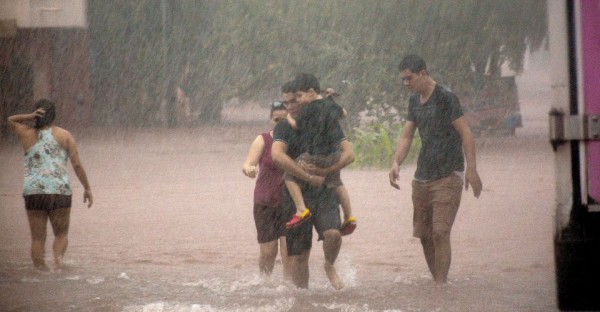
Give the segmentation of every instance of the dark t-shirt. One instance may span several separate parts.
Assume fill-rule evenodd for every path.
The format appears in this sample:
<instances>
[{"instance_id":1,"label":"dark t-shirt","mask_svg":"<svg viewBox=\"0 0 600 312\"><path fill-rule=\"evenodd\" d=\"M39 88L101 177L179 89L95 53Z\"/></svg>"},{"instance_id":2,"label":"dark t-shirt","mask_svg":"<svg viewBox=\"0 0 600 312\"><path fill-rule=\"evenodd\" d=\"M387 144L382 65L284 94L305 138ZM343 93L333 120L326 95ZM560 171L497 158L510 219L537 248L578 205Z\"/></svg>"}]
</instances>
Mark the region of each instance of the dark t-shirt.
<instances>
[{"instance_id":1,"label":"dark t-shirt","mask_svg":"<svg viewBox=\"0 0 600 312\"><path fill-rule=\"evenodd\" d=\"M313 224L319 234L319 239L322 239L323 232L329 229L336 229L340 227L339 202L335 188L318 187L310 185L309 183L303 183L302 194L307 207L310 207L313 218L315 220ZM279 141L287 144L287 154L290 158L295 159L301 154L306 152L311 139L292 129L287 120L279 121L274 129L273 136L273 142ZM312 226L302 226L288 231L286 235L288 251L288 255L299 255L304 250L311 249L312 235ZM332 131L328 133L329 139L338 148L341 142L345 140L345 136L338 122L338 126ZM284 208L286 212L291 211L295 212L294 203L289 197L289 191L284 187L286 194L284 198Z\"/></svg>"},{"instance_id":2,"label":"dark t-shirt","mask_svg":"<svg viewBox=\"0 0 600 312\"><path fill-rule=\"evenodd\" d=\"M310 136L311 131L295 131L285 119L276 125L274 129L273 136L273 141L281 141L287 144L287 153L290 158L295 159L301 154L309 151L309 146L320 146L325 142L331 144L324 149L329 149L333 152L338 150L341 142L346 139L345 135L339 123L336 123L334 127L329 131L325 132L320 135ZM325 153L317 153L321 155Z\"/></svg>"},{"instance_id":3,"label":"dark t-shirt","mask_svg":"<svg viewBox=\"0 0 600 312\"><path fill-rule=\"evenodd\" d=\"M452 122L464 115L458 99L452 92L436 84L432 94L426 103L420 105L419 94L410 97L408 111L407 120L415 122L421 139L422 144L417 163L417 169L415 173L415 179L422 181L429 181L443 178L455 171L464 171L464 157L462 147L462 141L460 135L452 125Z\"/></svg>"},{"instance_id":4,"label":"dark t-shirt","mask_svg":"<svg viewBox=\"0 0 600 312\"><path fill-rule=\"evenodd\" d=\"M296 120L300 134L307 143L307 152L312 155L328 155L337 151L339 140L335 133L340 126L339 121L343 116L343 108L329 98L324 98L312 102L303 106L300 110Z\"/></svg>"}]
</instances>

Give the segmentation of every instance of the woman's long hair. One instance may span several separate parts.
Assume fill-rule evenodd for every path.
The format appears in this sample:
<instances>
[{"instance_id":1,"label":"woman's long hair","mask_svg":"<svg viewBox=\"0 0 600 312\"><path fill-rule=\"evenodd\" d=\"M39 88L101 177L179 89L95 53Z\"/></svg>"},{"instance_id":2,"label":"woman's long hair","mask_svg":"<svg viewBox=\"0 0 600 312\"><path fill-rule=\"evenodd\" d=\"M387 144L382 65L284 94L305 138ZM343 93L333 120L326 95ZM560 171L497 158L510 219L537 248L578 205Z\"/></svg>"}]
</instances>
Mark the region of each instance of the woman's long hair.
<instances>
[{"instance_id":1,"label":"woman's long hair","mask_svg":"<svg viewBox=\"0 0 600 312\"><path fill-rule=\"evenodd\" d=\"M55 119L56 115L56 110L54 102L47 99L41 99L35 103L35 110L42 108L45 110L45 114L41 117L36 117L35 122L35 128L38 129L43 128L53 123Z\"/></svg>"}]
</instances>

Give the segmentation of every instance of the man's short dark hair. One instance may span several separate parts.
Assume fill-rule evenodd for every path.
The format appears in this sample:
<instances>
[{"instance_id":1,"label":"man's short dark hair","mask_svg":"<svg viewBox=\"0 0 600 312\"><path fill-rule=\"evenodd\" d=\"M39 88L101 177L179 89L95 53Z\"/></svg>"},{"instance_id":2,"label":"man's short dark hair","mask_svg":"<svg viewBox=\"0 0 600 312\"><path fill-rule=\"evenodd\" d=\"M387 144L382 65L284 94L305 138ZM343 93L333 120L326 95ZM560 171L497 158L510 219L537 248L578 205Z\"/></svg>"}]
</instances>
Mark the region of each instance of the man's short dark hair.
<instances>
[{"instance_id":1,"label":"man's short dark hair","mask_svg":"<svg viewBox=\"0 0 600 312\"><path fill-rule=\"evenodd\" d=\"M312 74L301 73L297 75L294 79L293 86L294 92L303 91L301 92L306 92L312 89L317 93L321 93L320 85L318 79Z\"/></svg>"},{"instance_id":2,"label":"man's short dark hair","mask_svg":"<svg viewBox=\"0 0 600 312\"><path fill-rule=\"evenodd\" d=\"M41 99L35 103L35 110L40 108L44 109L45 113L42 117L36 117L35 122L35 128L38 129L45 127L52 124L54 122L56 114L56 110L54 102L47 99Z\"/></svg>"},{"instance_id":3,"label":"man's short dark hair","mask_svg":"<svg viewBox=\"0 0 600 312\"><path fill-rule=\"evenodd\" d=\"M414 73L418 73L423 70L427 70L426 63L420 56L413 54L404 57L400 63L398 67L399 71L403 71L407 69L411 70Z\"/></svg>"},{"instance_id":4,"label":"man's short dark hair","mask_svg":"<svg viewBox=\"0 0 600 312\"><path fill-rule=\"evenodd\" d=\"M293 87L294 81L289 81L285 83L284 83L281 88L282 93L288 93L295 92L295 90L293 90Z\"/></svg>"}]
</instances>

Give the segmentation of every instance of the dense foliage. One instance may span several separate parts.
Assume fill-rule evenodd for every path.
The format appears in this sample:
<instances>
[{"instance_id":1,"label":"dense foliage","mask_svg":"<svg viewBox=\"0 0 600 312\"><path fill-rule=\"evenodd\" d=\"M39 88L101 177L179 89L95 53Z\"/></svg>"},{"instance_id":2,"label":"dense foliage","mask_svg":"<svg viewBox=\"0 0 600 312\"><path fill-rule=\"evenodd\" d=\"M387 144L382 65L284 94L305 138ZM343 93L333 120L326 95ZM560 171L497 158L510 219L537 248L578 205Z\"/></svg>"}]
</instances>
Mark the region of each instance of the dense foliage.
<instances>
[{"instance_id":1,"label":"dense foliage","mask_svg":"<svg viewBox=\"0 0 600 312\"><path fill-rule=\"evenodd\" d=\"M406 103L397 79L397 63L406 53L417 53L424 57L434 78L458 92L469 89L473 83L474 73L498 75L501 64L505 63L517 72L522 71L525 49L539 50L546 38L546 5L544 0L382 0L378 1L340 0L321 1L317 0L287 1L267 0L223 1L168 0L114 1L90 0L88 5L94 114L98 123L118 123L126 121L135 125L161 125L160 116L169 116L169 105L161 105L162 100L173 101L173 87L184 84L191 95L194 110L200 121L218 121L223 100L236 97L246 100L278 96L279 86L298 72L316 73L324 86L333 86L344 96L339 100L352 116L351 125L357 125L359 112L366 112L380 121L400 120ZM181 77L186 67L190 69L188 77Z\"/></svg>"},{"instance_id":2,"label":"dense foliage","mask_svg":"<svg viewBox=\"0 0 600 312\"><path fill-rule=\"evenodd\" d=\"M390 167L398 140L403 128L402 124L396 123L391 126L387 126L381 123L373 123L367 126L354 128L349 132L348 139L352 142L355 159L351 166L355 168L369 167L382 169L386 169ZM404 162L411 163L416 160L421 146L421 141L419 136L415 135L408 154Z\"/></svg>"}]
</instances>

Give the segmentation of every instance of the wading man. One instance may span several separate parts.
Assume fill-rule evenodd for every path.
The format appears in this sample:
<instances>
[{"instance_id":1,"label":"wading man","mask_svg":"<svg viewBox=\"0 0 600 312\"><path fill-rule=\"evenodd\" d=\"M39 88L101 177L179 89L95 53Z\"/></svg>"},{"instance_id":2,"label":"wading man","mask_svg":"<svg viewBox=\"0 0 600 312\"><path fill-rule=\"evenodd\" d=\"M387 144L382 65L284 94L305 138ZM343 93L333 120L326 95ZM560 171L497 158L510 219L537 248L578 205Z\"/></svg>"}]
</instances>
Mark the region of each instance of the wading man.
<instances>
[{"instance_id":1,"label":"wading man","mask_svg":"<svg viewBox=\"0 0 600 312\"><path fill-rule=\"evenodd\" d=\"M317 139L324 139L305 135L300 132L295 131L287 121L283 120L277 124L274 130L272 150L272 156L275 163L287 173L307 183L302 192L306 204L312 208L312 217L298 227L288 230L286 237L288 254L291 258L292 279L295 285L301 288L307 288L309 280L309 267L308 263L312 242L312 230L314 226L319 237L323 242L323 248L325 259L324 269L334 289L340 289L344 286L335 269L334 264L340 250L342 242L342 237L339 230L341 223L339 211L339 202L335 188L328 188L321 186L324 181L323 176L342 169L354 160L352 148L339 125L333 132L321 134L330 142L339 146L340 152L339 160L330 167L320 169L302 167L294 161L299 155L307 151L307 147ZM285 85L282 89L284 103L289 114L296 118L302 106L311 104L298 101L299 97L297 93L308 92L318 94L321 90L317 79L310 75L299 75L293 82ZM284 200L284 208L296 211L289 193Z\"/></svg>"},{"instance_id":2,"label":"wading man","mask_svg":"<svg viewBox=\"0 0 600 312\"><path fill-rule=\"evenodd\" d=\"M417 163L417 167L412 184L413 218L413 236L420 239L427 264L436 283L446 283L451 261L451 253L450 232L460 204L463 183L466 190L471 185L475 198L480 196L482 184L476 168L476 160L474 140L457 98L453 93L437 84L429 75L424 59L416 55L408 55L399 64L399 77L405 87L414 93L409 100L408 112L405 125L396 147L389 176L391 186L398 189L398 175L400 166L406 158L415 133L418 128L422 144Z\"/></svg>"}]
</instances>

